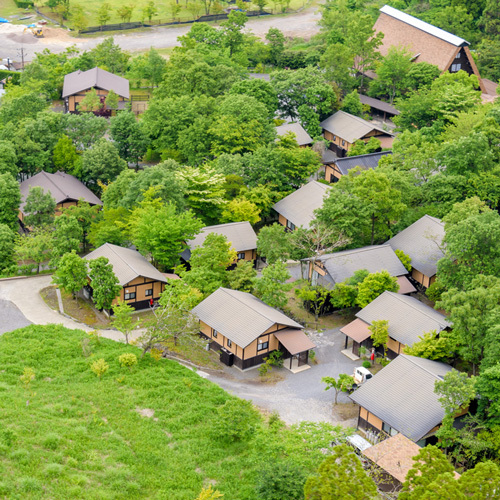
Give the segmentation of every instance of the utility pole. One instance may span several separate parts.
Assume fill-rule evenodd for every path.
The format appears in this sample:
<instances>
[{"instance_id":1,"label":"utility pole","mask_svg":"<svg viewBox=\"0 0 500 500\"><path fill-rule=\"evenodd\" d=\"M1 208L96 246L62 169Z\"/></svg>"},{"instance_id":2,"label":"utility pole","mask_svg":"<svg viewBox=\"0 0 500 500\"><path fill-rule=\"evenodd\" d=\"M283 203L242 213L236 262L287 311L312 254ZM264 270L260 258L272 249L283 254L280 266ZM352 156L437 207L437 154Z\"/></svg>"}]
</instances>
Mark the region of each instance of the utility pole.
<instances>
[{"instance_id":1,"label":"utility pole","mask_svg":"<svg viewBox=\"0 0 500 500\"><path fill-rule=\"evenodd\" d=\"M18 48L18 53L20 54L22 63L22 69L24 72L24 49L22 46L19 50Z\"/></svg>"}]
</instances>

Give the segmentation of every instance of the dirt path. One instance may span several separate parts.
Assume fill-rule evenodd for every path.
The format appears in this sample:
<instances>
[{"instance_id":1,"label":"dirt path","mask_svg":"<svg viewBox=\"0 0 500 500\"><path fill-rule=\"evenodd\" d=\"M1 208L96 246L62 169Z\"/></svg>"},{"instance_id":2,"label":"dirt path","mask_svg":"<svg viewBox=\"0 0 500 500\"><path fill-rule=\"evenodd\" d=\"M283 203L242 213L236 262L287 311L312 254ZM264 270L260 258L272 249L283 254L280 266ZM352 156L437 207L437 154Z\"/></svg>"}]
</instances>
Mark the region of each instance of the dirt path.
<instances>
[{"instance_id":1,"label":"dirt path","mask_svg":"<svg viewBox=\"0 0 500 500\"><path fill-rule=\"evenodd\" d=\"M47 28L45 38L37 39L30 34L12 28L12 24L7 28L0 24L0 58L9 58L20 61L20 49L24 49L24 57L27 61L31 60L35 53L47 49L53 52L61 52L74 44L81 50L87 50L92 48L103 41L104 37L87 39L71 37L68 32L62 29ZM262 39L271 27L279 28L287 37L296 37L309 38L320 30L317 23L320 18L318 7L312 7L299 13L291 14L287 16L272 16L250 19L247 24L247 30L252 32ZM153 47L158 49L173 47L179 45L176 38L187 33L191 25L179 27L159 27L143 32L114 35L115 42L123 49L131 52L136 51L143 51Z\"/></svg>"}]
</instances>

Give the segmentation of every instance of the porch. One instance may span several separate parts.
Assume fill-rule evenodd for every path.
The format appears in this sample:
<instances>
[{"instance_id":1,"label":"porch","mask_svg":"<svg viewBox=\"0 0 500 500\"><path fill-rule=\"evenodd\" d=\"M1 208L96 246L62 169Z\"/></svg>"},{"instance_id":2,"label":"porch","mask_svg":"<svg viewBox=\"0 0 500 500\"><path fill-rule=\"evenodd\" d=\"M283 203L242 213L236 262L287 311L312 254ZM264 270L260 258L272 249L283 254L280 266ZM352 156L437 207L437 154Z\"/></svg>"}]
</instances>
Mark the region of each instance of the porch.
<instances>
[{"instance_id":1,"label":"porch","mask_svg":"<svg viewBox=\"0 0 500 500\"><path fill-rule=\"evenodd\" d=\"M285 329L273 333L280 343L278 349L283 353L284 367L291 371L293 373L297 373L308 369L311 367L308 363L310 350L315 348L316 346L307 336L302 330L292 329Z\"/></svg>"}]
</instances>

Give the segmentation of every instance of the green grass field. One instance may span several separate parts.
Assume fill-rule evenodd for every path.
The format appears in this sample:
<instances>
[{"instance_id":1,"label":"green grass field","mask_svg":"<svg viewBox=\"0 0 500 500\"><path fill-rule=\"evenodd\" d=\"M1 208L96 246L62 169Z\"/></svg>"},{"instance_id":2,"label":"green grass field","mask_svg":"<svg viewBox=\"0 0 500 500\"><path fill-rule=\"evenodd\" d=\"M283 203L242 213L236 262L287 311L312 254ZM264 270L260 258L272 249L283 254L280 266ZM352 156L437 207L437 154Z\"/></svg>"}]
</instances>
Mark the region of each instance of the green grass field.
<instances>
[{"instance_id":1,"label":"green grass field","mask_svg":"<svg viewBox=\"0 0 500 500\"><path fill-rule=\"evenodd\" d=\"M215 385L173 361L165 360L156 361L146 355L131 371L120 367L117 357L124 352L140 353L137 348L102 339L99 344L93 344L91 357L84 357L80 341L88 336L80 331L71 331L59 326L49 325L30 327L0 336L0 498L12 500L49 499L140 499L195 500L203 485L214 484L226 500L255 499L255 480L265 465L287 457L309 472L314 470L324 457L320 449L327 446L335 433L330 426L316 424L288 429L281 425L269 424L261 417L250 441L228 443L213 435L212 424L218 418L217 409L232 397ZM100 381L89 368L92 362L103 357L110 366ZM27 388L20 379L26 366L34 369L36 377ZM227 422L228 429L234 428L234 422Z\"/></svg>"}]
</instances>

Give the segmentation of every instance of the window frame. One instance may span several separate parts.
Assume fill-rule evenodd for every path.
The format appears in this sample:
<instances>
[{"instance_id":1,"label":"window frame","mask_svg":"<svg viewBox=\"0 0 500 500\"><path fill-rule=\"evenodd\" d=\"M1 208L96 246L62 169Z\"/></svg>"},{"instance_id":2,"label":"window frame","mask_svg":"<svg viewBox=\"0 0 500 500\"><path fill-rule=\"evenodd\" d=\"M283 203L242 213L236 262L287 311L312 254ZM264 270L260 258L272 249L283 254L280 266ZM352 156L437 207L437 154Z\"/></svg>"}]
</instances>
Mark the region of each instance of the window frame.
<instances>
[{"instance_id":1,"label":"window frame","mask_svg":"<svg viewBox=\"0 0 500 500\"><path fill-rule=\"evenodd\" d=\"M153 288L149 288L151 289L146 289L145 292L145 296L148 297L152 297L153 295Z\"/></svg>"},{"instance_id":2,"label":"window frame","mask_svg":"<svg viewBox=\"0 0 500 500\"><path fill-rule=\"evenodd\" d=\"M124 300L132 300L136 299L136 293L135 291L133 292L128 292L130 293L124 292Z\"/></svg>"},{"instance_id":3,"label":"window frame","mask_svg":"<svg viewBox=\"0 0 500 500\"><path fill-rule=\"evenodd\" d=\"M217 338L218 334L217 330L216 330L212 328L212 336L213 338Z\"/></svg>"},{"instance_id":4,"label":"window frame","mask_svg":"<svg viewBox=\"0 0 500 500\"><path fill-rule=\"evenodd\" d=\"M290 230L290 231L294 231L296 228L295 224L294 224L290 221L287 218L286 228Z\"/></svg>"},{"instance_id":5,"label":"window frame","mask_svg":"<svg viewBox=\"0 0 500 500\"><path fill-rule=\"evenodd\" d=\"M227 339L227 347L232 347L232 343L231 340Z\"/></svg>"},{"instance_id":6,"label":"window frame","mask_svg":"<svg viewBox=\"0 0 500 500\"><path fill-rule=\"evenodd\" d=\"M257 352L268 349L269 347L269 341L264 341L266 342L261 342L257 344Z\"/></svg>"},{"instance_id":7,"label":"window frame","mask_svg":"<svg viewBox=\"0 0 500 500\"><path fill-rule=\"evenodd\" d=\"M244 252L241 252L237 253L237 259L240 260L244 260L246 255L246 253Z\"/></svg>"}]
</instances>

